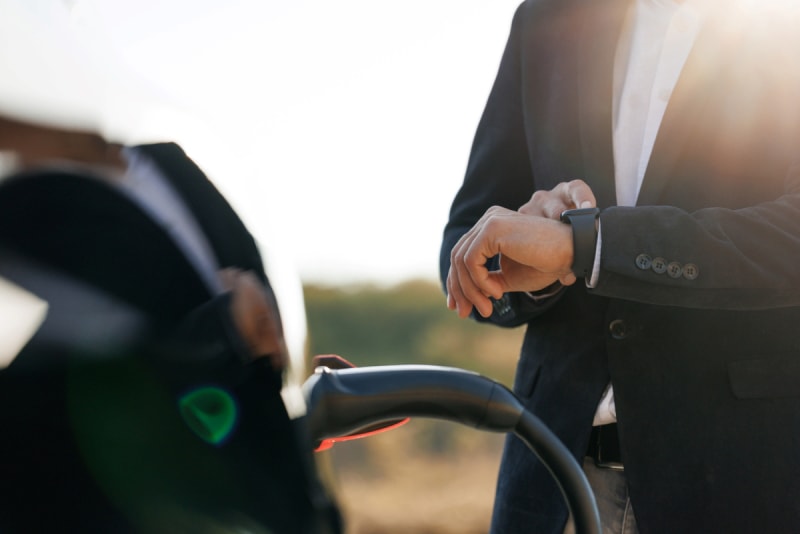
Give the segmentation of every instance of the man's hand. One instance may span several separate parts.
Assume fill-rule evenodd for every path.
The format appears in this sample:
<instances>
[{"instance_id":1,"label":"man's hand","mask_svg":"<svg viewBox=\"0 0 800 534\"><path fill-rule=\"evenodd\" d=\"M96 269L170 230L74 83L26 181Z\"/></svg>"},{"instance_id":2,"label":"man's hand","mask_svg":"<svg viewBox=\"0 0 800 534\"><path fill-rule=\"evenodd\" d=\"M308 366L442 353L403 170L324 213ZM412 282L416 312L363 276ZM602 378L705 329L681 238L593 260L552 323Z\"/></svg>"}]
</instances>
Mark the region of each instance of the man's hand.
<instances>
[{"instance_id":1,"label":"man's hand","mask_svg":"<svg viewBox=\"0 0 800 534\"><path fill-rule=\"evenodd\" d=\"M593 207L597 202L590 188L581 179L560 184L550 191L539 191L517 212L493 206L457 243L451 252L451 264L446 283L448 294L448 308L457 310L460 317L468 316L473 307L485 318L493 312L490 297L500 298L503 293L511 291L538 291L558 281L565 285L574 284L575 277L571 270L573 258L571 227L559 222L561 212L567 209ZM499 254L500 270L490 272L485 266L485 261Z\"/></svg>"},{"instance_id":2,"label":"man's hand","mask_svg":"<svg viewBox=\"0 0 800 534\"><path fill-rule=\"evenodd\" d=\"M487 317L491 314L492 304L489 297L499 298L507 291L535 291L546 287L558 280L569 282L573 255L571 229L561 222L538 216L527 215L500 207L492 207L457 243L451 252L451 263L446 284L448 295L448 308L457 310L460 317L467 317L474 306L482 316ZM485 264L488 258L501 254L501 269L489 272Z\"/></svg>"},{"instance_id":3,"label":"man's hand","mask_svg":"<svg viewBox=\"0 0 800 534\"><path fill-rule=\"evenodd\" d=\"M591 208L596 207L596 200L592 191L583 180L573 180L569 182L562 182L550 191L535 191L530 200L519 208L519 212L524 214L540 216L555 220L560 220L560 215L564 210L580 208Z\"/></svg>"},{"instance_id":4,"label":"man's hand","mask_svg":"<svg viewBox=\"0 0 800 534\"><path fill-rule=\"evenodd\" d=\"M264 286L252 272L244 271L234 268L227 268L218 272L224 288L232 293L231 311L234 322L241 336L248 346L254 358L265 357L269 358L274 369L281 370L287 366L288 360L288 353L277 311Z\"/></svg>"}]
</instances>

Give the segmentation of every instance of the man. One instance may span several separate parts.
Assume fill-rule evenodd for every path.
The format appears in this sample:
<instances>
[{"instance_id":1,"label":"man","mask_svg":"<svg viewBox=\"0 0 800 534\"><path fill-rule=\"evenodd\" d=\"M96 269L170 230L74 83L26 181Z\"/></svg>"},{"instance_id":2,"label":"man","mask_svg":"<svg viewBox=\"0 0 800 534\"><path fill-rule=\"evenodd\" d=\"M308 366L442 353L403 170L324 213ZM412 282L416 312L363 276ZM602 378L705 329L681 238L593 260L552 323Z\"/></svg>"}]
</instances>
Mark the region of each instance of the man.
<instances>
[{"instance_id":1,"label":"man","mask_svg":"<svg viewBox=\"0 0 800 534\"><path fill-rule=\"evenodd\" d=\"M797 9L788 2L742 2L646 0L540 0L523 2L516 13L502 61L475 138L464 182L453 202L442 245L441 270L451 309L501 326L527 326L514 384L515 392L564 442L583 465L597 497L606 532L679 533L795 532L800 526L800 337L797 332L800 308L800 65L795 61ZM562 532L568 514L550 474L513 436L505 447L497 488L492 532Z\"/></svg>"},{"instance_id":2,"label":"man","mask_svg":"<svg viewBox=\"0 0 800 534\"><path fill-rule=\"evenodd\" d=\"M0 117L0 147L13 153L19 171L0 184L0 274L49 302L48 314L38 332L0 374L0 419L7 430L0 444L0 532L60 531L81 532L214 532L240 530L256 532L335 532L339 525L334 510L315 479L310 460L310 446L288 418L279 393L287 356L278 310L255 241L226 200L177 145L168 143L122 148L93 133L34 123L18 118Z\"/></svg>"}]
</instances>

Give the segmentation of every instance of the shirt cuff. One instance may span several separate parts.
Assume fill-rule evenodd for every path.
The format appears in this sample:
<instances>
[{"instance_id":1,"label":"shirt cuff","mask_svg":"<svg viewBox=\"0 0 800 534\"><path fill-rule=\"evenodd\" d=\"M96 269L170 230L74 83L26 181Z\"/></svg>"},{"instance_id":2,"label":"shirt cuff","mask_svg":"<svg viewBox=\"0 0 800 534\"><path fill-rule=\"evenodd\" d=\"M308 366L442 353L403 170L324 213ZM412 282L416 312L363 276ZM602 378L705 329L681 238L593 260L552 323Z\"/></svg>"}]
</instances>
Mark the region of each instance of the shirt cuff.
<instances>
[{"instance_id":1,"label":"shirt cuff","mask_svg":"<svg viewBox=\"0 0 800 534\"><path fill-rule=\"evenodd\" d=\"M595 288L599 280L602 238L600 222L598 219L598 230L595 254L591 276L586 281L586 286L589 288Z\"/></svg>"}]
</instances>

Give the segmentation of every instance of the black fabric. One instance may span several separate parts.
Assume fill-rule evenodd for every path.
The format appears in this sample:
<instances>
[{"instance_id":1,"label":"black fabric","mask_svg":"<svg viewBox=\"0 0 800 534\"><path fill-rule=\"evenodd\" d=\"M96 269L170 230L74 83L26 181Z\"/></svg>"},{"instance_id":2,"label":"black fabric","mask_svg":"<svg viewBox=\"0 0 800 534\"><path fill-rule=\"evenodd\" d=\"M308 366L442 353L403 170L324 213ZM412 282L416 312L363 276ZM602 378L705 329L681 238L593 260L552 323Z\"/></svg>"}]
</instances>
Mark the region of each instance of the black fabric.
<instances>
[{"instance_id":1,"label":"black fabric","mask_svg":"<svg viewBox=\"0 0 800 534\"><path fill-rule=\"evenodd\" d=\"M618 431L616 423L599 426L593 426L590 436L589 443L586 454L590 458L594 460L595 464L601 467L611 464L623 464L622 460L619 443Z\"/></svg>"}]
</instances>

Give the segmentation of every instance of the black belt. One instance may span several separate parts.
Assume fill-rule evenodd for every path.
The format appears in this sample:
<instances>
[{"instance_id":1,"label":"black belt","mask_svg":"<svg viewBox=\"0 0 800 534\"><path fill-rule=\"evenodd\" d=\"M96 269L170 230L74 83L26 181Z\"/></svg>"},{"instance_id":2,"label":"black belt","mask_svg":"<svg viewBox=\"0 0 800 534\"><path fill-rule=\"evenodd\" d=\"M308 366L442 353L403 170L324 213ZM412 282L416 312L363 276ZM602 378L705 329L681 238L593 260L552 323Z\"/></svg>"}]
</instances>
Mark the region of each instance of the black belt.
<instances>
[{"instance_id":1,"label":"black belt","mask_svg":"<svg viewBox=\"0 0 800 534\"><path fill-rule=\"evenodd\" d=\"M623 465L620 450L617 423L592 427L588 449L586 455L594 460L595 465L598 467L619 470L623 470Z\"/></svg>"}]
</instances>

